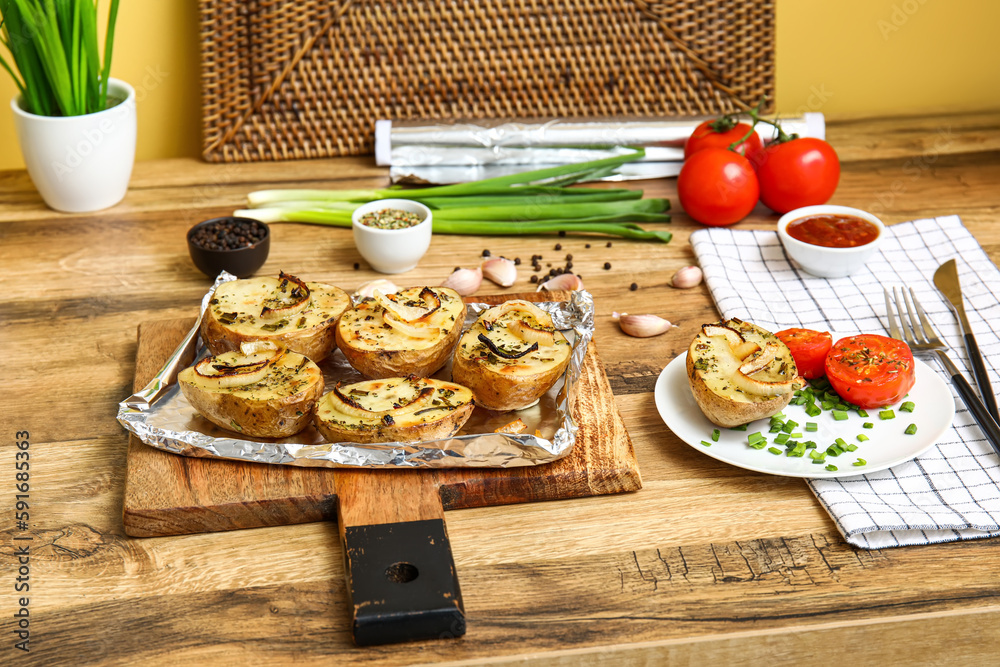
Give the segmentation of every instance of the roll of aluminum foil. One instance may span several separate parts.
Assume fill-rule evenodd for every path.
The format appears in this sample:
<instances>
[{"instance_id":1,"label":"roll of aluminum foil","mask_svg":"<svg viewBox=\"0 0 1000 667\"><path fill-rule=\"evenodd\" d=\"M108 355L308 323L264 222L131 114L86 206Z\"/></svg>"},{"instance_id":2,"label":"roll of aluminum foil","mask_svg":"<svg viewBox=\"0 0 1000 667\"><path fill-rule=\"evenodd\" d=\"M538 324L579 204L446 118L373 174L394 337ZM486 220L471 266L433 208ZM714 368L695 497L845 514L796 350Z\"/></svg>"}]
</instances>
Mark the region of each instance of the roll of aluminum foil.
<instances>
[{"instance_id":1,"label":"roll of aluminum foil","mask_svg":"<svg viewBox=\"0 0 1000 667\"><path fill-rule=\"evenodd\" d=\"M527 121L448 121L438 120L416 121L377 120L375 131L375 152L377 165L390 167L390 177L393 183L418 184L442 184L472 181L534 169L577 163L625 154L634 146L645 147L646 155L641 160L623 165L617 173L600 180L632 180L676 176L683 161L683 144L705 117L637 120L572 120L560 119ZM807 113L802 116L780 119L785 133L825 138L825 119L821 113ZM758 123L756 130L766 144L774 138L774 127Z\"/></svg>"},{"instance_id":2,"label":"roll of aluminum foil","mask_svg":"<svg viewBox=\"0 0 1000 667\"><path fill-rule=\"evenodd\" d=\"M196 361L209 354L197 335L198 323L148 385L119 404L118 422L147 445L185 456L217 458L308 467L359 468L437 468L534 466L561 458L571 451L578 431L571 412L588 344L594 332L594 309L592 297L587 291L576 291L568 302L541 302L536 304L552 316L554 324L572 344L571 358L565 373L535 406L513 412L499 413L477 408L459 432L449 439L411 443L399 442L368 444L326 442L314 426L285 439L256 439L222 429L199 415L181 393L175 379L186 353L195 347ZM349 383L364 379L338 351L320 364L328 388L339 381ZM499 428L519 418L528 426L522 434L495 433ZM488 304L468 304L465 327L469 327ZM236 277L223 273L202 301L202 313L217 286ZM450 363L433 377L451 380Z\"/></svg>"}]
</instances>

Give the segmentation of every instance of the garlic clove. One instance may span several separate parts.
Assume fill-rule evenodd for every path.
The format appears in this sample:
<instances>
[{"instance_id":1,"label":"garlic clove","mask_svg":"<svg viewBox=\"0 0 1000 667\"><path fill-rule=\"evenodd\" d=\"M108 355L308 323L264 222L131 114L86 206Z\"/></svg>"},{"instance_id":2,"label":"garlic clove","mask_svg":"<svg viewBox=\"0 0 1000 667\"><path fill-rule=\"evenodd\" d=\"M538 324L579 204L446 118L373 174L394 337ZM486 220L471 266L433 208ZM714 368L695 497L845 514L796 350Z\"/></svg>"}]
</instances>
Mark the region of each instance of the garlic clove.
<instances>
[{"instance_id":1,"label":"garlic clove","mask_svg":"<svg viewBox=\"0 0 1000 667\"><path fill-rule=\"evenodd\" d=\"M441 283L441 286L453 289L462 296L468 296L476 292L480 287L483 277L483 271L478 266L475 270L459 268L452 272L445 281Z\"/></svg>"},{"instance_id":2,"label":"garlic clove","mask_svg":"<svg viewBox=\"0 0 1000 667\"><path fill-rule=\"evenodd\" d=\"M671 329L677 327L668 321L655 315L630 315L626 313L621 313L613 312L612 317L618 322L622 331L628 335L635 337L650 337L662 334Z\"/></svg>"},{"instance_id":3,"label":"garlic clove","mask_svg":"<svg viewBox=\"0 0 1000 667\"><path fill-rule=\"evenodd\" d=\"M483 276L495 283L503 287L509 287L513 285L517 278L517 271L516 266L513 261L504 257L492 257L483 261L480 268Z\"/></svg>"},{"instance_id":4,"label":"garlic clove","mask_svg":"<svg viewBox=\"0 0 1000 667\"><path fill-rule=\"evenodd\" d=\"M554 277L549 280L544 282L539 285L536 291L540 291L545 290L549 291L568 290L578 290L583 289L583 282L579 277L572 273L564 273Z\"/></svg>"},{"instance_id":5,"label":"garlic clove","mask_svg":"<svg viewBox=\"0 0 1000 667\"><path fill-rule=\"evenodd\" d=\"M377 290L385 294L391 294L397 292L399 288L392 282L386 279L378 279L364 283L359 286L352 296L357 298L374 297L374 292Z\"/></svg>"},{"instance_id":6,"label":"garlic clove","mask_svg":"<svg viewBox=\"0 0 1000 667\"><path fill-rule=\"evenodd\" d=\"M697 266L688 266L680 269L675 273L671 281L671 286L675 288L684 289L695 287L701 283L703 279L703 271Z\"/></svg>"}]
</instances>

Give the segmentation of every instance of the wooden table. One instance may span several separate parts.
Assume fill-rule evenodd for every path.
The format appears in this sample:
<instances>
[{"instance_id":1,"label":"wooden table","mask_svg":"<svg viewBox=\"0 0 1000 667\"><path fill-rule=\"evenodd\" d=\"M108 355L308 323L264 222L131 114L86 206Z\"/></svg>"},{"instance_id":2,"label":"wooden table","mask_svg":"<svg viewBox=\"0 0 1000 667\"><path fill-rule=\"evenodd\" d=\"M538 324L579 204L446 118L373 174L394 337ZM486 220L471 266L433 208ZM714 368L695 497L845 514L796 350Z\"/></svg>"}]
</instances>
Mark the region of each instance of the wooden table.
<instances>
[{"instance_id":1,"label":"wooden table","mask_svg":"<svg viewBox=\"0 0 1000 667\"><path fill-rule=\"evenodd\" d=\"M107 212L68 216L45 209L24 172L0 172L0 376L2 383L3 524L0 662L7 664L287 664L378 663L600 664L611 658L629 664L830 661L846 654L862 662L985 664L996 659L1000 629L1000 539L865 552L848 546L802 480L751 473L702 455L673 436L655 412L652 390L660 370L686 347L700 324L717 317L706 289L674 290L667 285L674 271L695 261L687 237L698 226L676 211L671 244L572 237L487 238L435 237L431 251L406 280L436 284L457 265L475 266L484 248L509 257L540 254L557 266L568 252L596 301L598 345L640 463L645 488L632 494L448 512L446 516L469 621L465 638L358 649L350 641L343 569L335 525L322 523L166 538L132 539L123 533L121 511L127 435L115 420L117 403L131 393L139 321L189 316L211 282L192 267L183 235L194 222L233 211L249 191L269 187L369 187L387 182L368 157L338 160L244 165L212 165L185 159L138 163L126 201ZM887 223L957 213L995 261L1000 259L1000 113L831 122L828 136L843 160L843 177L833 202L878 211ZM359 259L347 230L289 224L273 226L272 252L263 272L290 271L350 288L377 275L352 266ZM14 524L15 434L31 432L30 593L14 593L18 528ZM611 318L612 310L659 314L681 325L664 336L641 340L625 337ZM15 650L12 617L21 595L30 597L30 654ZM648 194L676 199L675 180L642 183ZM759 208L740 228L773 228L776 217ZM529 288L527 261L513 290Z\"/></svg>"}]
</instances>

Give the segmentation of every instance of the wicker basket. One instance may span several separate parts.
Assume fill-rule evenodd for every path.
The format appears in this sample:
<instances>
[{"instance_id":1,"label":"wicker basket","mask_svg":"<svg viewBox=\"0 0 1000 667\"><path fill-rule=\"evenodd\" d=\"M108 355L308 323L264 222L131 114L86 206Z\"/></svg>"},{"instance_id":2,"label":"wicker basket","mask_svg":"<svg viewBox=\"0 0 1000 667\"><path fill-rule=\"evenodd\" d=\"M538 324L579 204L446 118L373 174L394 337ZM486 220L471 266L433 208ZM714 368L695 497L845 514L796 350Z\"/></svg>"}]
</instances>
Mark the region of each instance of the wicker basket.
<instances>
[{"instance_id":1,"label":"wicker basket","mask_svg":"<svg viewBox=\"0 0 1000 667\"><path fill-rule=\"evenodd\" d=\"M205 160L220 162L295 159L372 153L374 120L381 119L689 116L731 111L774 95L774 0L684 0L656 2L639 0L517 0L499 3L480 0L349 1L313 0L201 0Z\"/></svg>"}]
</instances>

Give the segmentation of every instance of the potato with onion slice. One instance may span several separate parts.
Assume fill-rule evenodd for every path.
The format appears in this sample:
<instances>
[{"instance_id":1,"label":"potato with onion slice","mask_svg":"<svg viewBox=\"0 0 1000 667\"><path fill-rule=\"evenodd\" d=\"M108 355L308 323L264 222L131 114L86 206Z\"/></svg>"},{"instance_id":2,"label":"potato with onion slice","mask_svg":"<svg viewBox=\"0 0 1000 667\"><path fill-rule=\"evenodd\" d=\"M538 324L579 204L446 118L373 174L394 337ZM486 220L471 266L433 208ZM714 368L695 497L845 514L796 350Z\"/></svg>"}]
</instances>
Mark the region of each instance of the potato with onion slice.
<instances>
[{"instance_id":1,"label":"potato with onion slice","mask_svg":"<svg viewBox=\"0 0 1000 667\"><path fill-rule=\"evenodd\" d=\"M497 412L522 409L533 405L560 377L569 362L571 347L564 335L555 329L548 313L528 301L512 300L484 311L470 329L462 336L454 358L453 380L471 388L475 394L477 405Z\"/></svg>"},{"instance_id":2,"label":"potato with onion slice","mask_svg":"<svg viewBox=\"0 0 1000 667\"><path fill-rule=\"evenodd\" d=\"M332 442L356 442L360 443L428 441L450 437L459 431L474 410L472 391L454 383L412 375L405 378L389 378L368 380L344 386L339 384L322 398L317 406L314 420L316 427L325 438Z\"/></svg>"},{"instance_id":3,"label":"potato with onion slice","mask_svg":"<svg viewBox=\"0 0 1000 667\"><path fill-rule=\"evenodd\" d=\"M805 384L799 377L793 357L787 347L773 334L756 325L734 318L727 321L704 325L689 347L687 358L687 374L694 398L705 415L714 424L725 427L734 427L774 415L788 405L795 390Z\"/></svg>"},{"instance_id":4,"label":"potato with onion slice","mask_svg":"<svg viewBox=\"0 0 1000 667\"><path fill-rule=\"evenodd\" d=\"M200 332L206 345L213 354L238 350L244 341L269 340L286 346L291 350L318 362L326 358L335 347L334 327L337 320L350 305L350 297L340 288L322 283L306 282L283 272L277 277L259 277L232 281L219 285L207 307Z\"/></svg>"},{"instance_id":5,"label":"potato with onion slice","mask_svg":"<svg viewBox=\"0 0 1000 667\"><path fill-rule=\"evenodd\" d=\"M384 294L376 290L374 297L362 299L355 307L343 314L336 328L336 343L352 366L370 378L404 377L408 375L429 376L445 365L453 351L464 323L466 308L461 296L454 290L446 287L422 287L418 286L399 290L390 294Z\"/></svg>"},{"instance_id":6,"label":"potato with onion slice","mask_svg":"<svg viewBox=\"0 0 1000 667\"><path fill-rule=\"evenodd\" d=\"M204 359L178 373L178 383L182 392L194 409L211 422L225 429L253 437L282 438L302 431L311 421L315 405L324 388L322 373L316 364L302 355L269 341L243 343L239 352L227 352Z\"/></svg>"}]
</instances>

